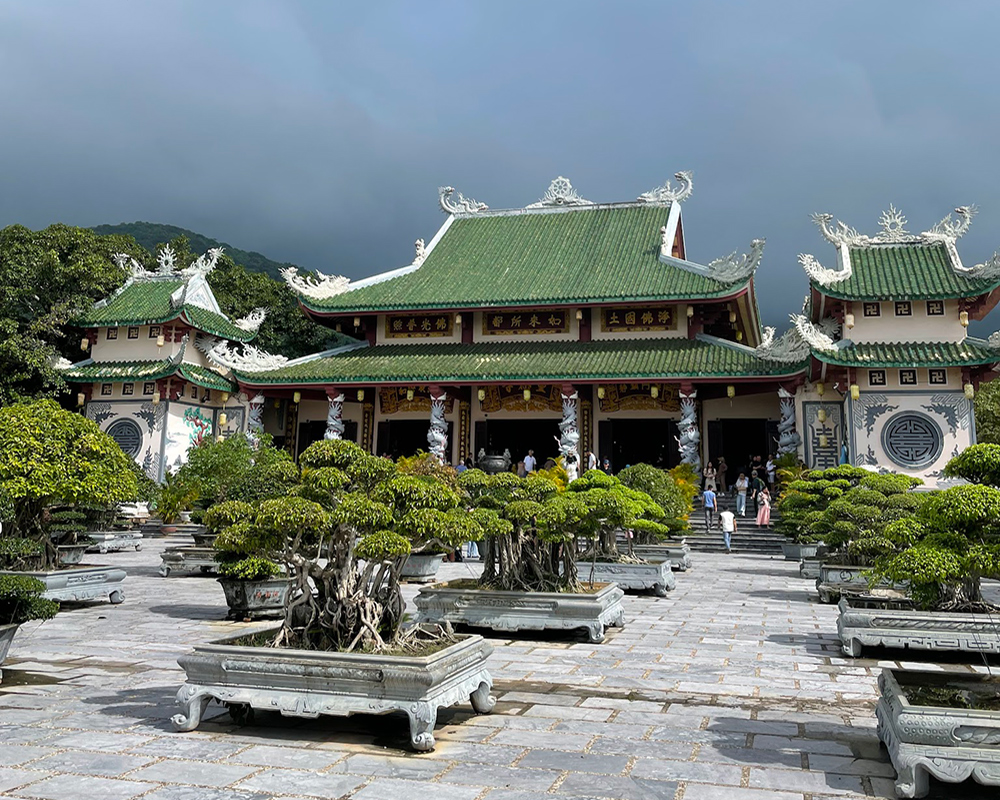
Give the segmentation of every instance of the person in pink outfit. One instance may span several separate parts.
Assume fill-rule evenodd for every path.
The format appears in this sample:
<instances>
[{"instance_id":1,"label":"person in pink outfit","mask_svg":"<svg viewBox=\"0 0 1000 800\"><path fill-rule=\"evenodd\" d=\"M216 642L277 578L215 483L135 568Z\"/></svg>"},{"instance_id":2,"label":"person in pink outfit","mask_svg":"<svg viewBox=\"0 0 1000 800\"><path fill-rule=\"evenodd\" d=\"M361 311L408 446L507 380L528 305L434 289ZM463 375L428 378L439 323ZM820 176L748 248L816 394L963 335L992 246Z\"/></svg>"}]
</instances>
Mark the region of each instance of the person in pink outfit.
<instances>
[{"instance_id":1,"label":"person in pink outfit","mask_svg":"<svg viewBox=\"0 0 1000 800\"><path fill-rule=\"evenodd\" d=\"M756 520L758 527L763 527L768 528L770 525L770 508L771 502L770 493L766 487L760 491L758 498L758 511Z\"/></svg>"}]
</instances>

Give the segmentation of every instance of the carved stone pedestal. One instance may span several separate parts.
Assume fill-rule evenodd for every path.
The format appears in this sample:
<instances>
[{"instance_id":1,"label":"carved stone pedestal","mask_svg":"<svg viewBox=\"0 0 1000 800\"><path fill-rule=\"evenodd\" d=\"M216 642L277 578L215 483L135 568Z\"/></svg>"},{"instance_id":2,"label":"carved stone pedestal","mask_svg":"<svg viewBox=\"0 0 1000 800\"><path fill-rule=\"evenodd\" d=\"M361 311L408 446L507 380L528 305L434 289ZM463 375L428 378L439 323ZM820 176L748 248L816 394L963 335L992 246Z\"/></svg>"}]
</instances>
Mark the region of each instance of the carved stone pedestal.
<instances>
[{"instance_id":1,"label":"carved stone pedestal","mask_svg":"<svg viewBox=\"0 0 1000 800\"><path fill-rule=\"evenodd\" d=\"M41 597L61 602L81 602L107 598L113 605L123 602L125 596L122 584L127 575L126 571L118 567L100 566L85 566L51 571L25 572L0 571L0 574L18 574L36 578L45 584L46 588Z\"/></svg>"},{"instance_id":2,"label":"carved stone pedestal","mask_svg":"<svg viewBox=\"0 0 1000 800\"><path fill-rule=\"evenodd\" d=\"M137 531L115 531L111 532L93 531L86 534L92 543L89 551L104 554L111 552L118 552L133 548L136 552L141 551L143 534Z\"/></svg>"},{"instance_id":3,"label":"carved stone pedestal","mask_svg":"<svg viewBox=\"0 0 1000 800\"><path fill-rule=\"evenodd\" d=\"M410 554L400 574L401 579L412 582L434 582L440 566L443 562L443 556L439 554Z\"/></svg>"},{"instance_id":4,"label":"carved stone pedestal","mask_svg":"<svg viewBox=\"0 0 1000 800\"><path fill-rule=\"evenodd\" d=\"M0 666L2 666L9 650L15 634L19 627L19 624L10 624L6 625L0 625ZM2 670L0 670L0 680L2 680Z\"/></svg>"},{"instance_id":5,"label":"carved stone pedestal","mask_svg":"<svg viewBox=\"0 0 1000 800\"><path fill-rule=\"evenodd\" d=\"M206 547L191 546L187 547L169 548L161 553L161 565L158 573L165 578L173 572L188 572L197 570L205 574L213 572L217 569L217 563L214 559L214 549Z\"/></svg>"},{"instance_id":6,"label":"carved stone pedestal","mask_svg":"<svg viewBox=\"0 0 1000 800\"><path fill-rule=\"evenodd\" d=\"M617 584L622 590L641 591L650 591L657 596L665 597L668 591L675 588L676 583L669 560L651 560L645 563L597 562L593 565L585 562L577 565L582 579L589 580L593 569L593 580L596 582Z\"/></svg>"},{"instance_id":7,"label":"carved stone pedestal","mask_svg":"<svg viewBox=\"0 0 1000 800\"><path fill-rule=\"evenodd\" d=\"M415 751L429 751L435 747L434 731L438 710L469 700L477 713L490 713L496 701L490 694L492 680L485 663L493 648L479 635L461 637L459 642L427 656L391 656L240 646L232 643L236 637L195 647L194 652L177 659L188 679L178 692L177 701L184 711L171 718L177 731L190 731L198 727L207 706L214 699L229 706L233 718L242 719L250 709L276 711L285 716L316 718L322 715L345 717L358 713L379 714L403 710L410 718L410 739Z\"/></svg>"},{"instance_id":8,"label":"carved stone pedestal","mask_svg":"<svg viewBox=\"0 0 1000 800\"><path fill-rule=\"evenodd\" d=\"M677 543L657 545L634 545L633 551L638 557L650 560L666 560L670 561L672 569L683 572L691 568L690 547L685 540L681 539Z\"/></svg>"}]
</instances>

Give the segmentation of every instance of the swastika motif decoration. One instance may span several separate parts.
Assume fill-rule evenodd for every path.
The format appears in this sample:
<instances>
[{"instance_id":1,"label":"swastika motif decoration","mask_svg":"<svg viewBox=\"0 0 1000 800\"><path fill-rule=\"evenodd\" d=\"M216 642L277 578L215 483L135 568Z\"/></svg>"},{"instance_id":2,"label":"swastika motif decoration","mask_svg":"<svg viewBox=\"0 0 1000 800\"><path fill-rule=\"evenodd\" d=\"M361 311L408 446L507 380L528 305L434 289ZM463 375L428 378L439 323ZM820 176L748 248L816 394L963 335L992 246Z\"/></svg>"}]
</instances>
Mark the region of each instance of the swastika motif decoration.
<instances>
[{"instance_id":1,"label":"swastika motif decoration","mask_svg":"<svg viewBox=\"0 0 1000 800\"><path fill-rule=\"evenodd\" d=\"M942 431L936 422L926 415L915 412L905 412L892 416L883 428L881 439L883 449L893 462L905 468L920 468L932 464L941 456L944 444Z\"/></svg>"}]
</instances>

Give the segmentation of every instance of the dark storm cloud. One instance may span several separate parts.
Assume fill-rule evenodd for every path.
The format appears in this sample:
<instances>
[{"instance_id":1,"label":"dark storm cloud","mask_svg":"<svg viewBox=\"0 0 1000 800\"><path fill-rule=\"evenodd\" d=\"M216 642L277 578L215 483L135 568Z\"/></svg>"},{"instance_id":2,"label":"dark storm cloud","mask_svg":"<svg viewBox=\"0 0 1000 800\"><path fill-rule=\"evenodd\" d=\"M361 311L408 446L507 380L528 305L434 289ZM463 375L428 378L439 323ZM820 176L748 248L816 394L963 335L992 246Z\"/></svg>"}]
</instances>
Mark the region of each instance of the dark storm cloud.
<instances>
[{"instance_id":1,"label":"dark storm cloud","mask_svg":"<svg viewBox=\"0 0 1000 800\"><path fill-rule=\"evenodd\" d=\"M832 266L832 252L807 220L810 211L827 210L864 231L873 231L878 213L892 201L923 231L956 205L976 202L982 213L960 247L966 262L982 261L1000 245L1000 197L995 150L998 110L994 80L1000 61L993 40L1000 12L993 3L615 2L390 3L164 2L8 2L0 5L1 222L41 227L55 221L86 225L142 219L176 224L303 266L359 277L409 262L415 237L430 239L444 218L436 206L436 186L446 183L497 208L534 202L555 175L568 175L583 196L597 200L629 200L681 169L694 169L696 189L684 210L690 257L703 262L747 245L755 235L769 239L757 287L764 320L782 326L807 286L794 256L806 250Z\"/></svg>"}]
</instances>

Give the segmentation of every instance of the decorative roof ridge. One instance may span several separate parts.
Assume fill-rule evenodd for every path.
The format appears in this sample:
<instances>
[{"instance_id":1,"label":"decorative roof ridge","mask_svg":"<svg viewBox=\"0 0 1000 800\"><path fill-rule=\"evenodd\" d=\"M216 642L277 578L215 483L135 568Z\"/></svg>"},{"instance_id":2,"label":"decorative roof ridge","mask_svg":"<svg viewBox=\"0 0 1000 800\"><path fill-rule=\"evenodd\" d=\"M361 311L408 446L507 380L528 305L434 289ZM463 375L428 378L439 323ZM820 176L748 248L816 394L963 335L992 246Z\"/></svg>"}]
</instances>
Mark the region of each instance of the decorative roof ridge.
<instances>
[{"instance_id":1,"label":"decorative roof ridge","mask_svg":"<svg viewBox=\"0 0 1000 800\"><path fill-rule=\"evenodd\" d=\"M348 344L311 354L287 361L284 367L294 366L327 357L355 350L365 349L371 346L368 341L360 341L354 344Z\"/></svg>"},{"instance_id":2,"label":"decorative roof ridge","mask_svg":"<svg viewBox=\"0 0 1000 800\"><path fill-rule=\"evenodd\" d=\"M773 326L765 326L761 342L754 350L758 357L769 361L788 362L796 362L804 360L810 355L810 347L794 324L779 337L775 340L776 330Z\"/></svg>"},{"instance_id":3,"label":"decorative roof ridge","mask_svg":"<svg viewBox=\"0 0 1000 800\"><path fill-rule=\"evenodd\" d=\"M195 347L201 351L212 364L229 371L251 372L279 368L287 364L289 359L282 355L268 353L247 343L243 343L241 352L234 351L227 340L212 336L198 335L195 340Z\"/></svg>"},{"instance_id":4,"label":"decorative roof ridge","mask_svg":"<svg viewBox=\"0 0 1000 800\"><path fill-rule=\"evenodd\" d=\"M950 213L928 230L918 234L906 231L907 218L891 204L889 209L883 212L877 222L883 230L872 236L860 233L854 228L837 219L833 227L829 224L834 221L833 215L828 213L814 213L811 217L825 239L836 246L862 247L891 244L926 244L938 242L954 242L967 232L977 211L974 205L958 206L954 211L958 219L953 221Z\"/></svg>"},{"instance_id":5,"label":"decorative roof ridge","mask_svg":"<svg viewBox=\"0 0 1000 800\"><path fill-rule=\"evenodd\" d=\"M626 208L645 208L658 205L669 207L670 203L654 203L637 200L628 201L604 202L588 202L587 204L573 205L532 206L482 210L482 212L452 214L455 218L460 220L527 215L552 214Z\"/></svg>"},{"instance_id":6,"label":"decorative roof ridge","mask_svg":"<svg viewBox=\"0 0 1000 800\"><path fill-rule=\"evenodd\" d=\"M709 344L725 347L740 352L748 354L756 354L756 348L709 334L698 332L693 339Z\"/></svg>"},{"instance_id":7,"label":"decorative roof ridge","mask_svg":"<svg viewBox=\"0 0 1000 800\"><path fill-rule=\"evenodd\" d=\"M738 251L734 251L728 255L716 259L704 265L670 255L672 244L671 233L665 225L661 230L661 246L658 260L662 263L679 268L724 284L732 284L746 281L753 275L760 263L766 241L764 238L753 239L748 253L737 256Z\"/></svg>"},{"instance_id":8,"label":"decorative roof ridge","mask_svg":"<svg viewBox=\"0 0 1000 800\"><path fill-rule=\"evenodd\" d=\"M818 324L814 324L803 314L791 314L790 318L799 335L809 345L811 349L826 352L835 352L854 345L852 341L846 340L834 341L833 336L839 326L836 320L829 318L824 319Z\"/></svg>"}]
</instances>

